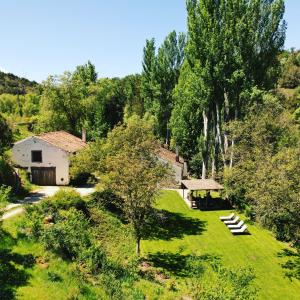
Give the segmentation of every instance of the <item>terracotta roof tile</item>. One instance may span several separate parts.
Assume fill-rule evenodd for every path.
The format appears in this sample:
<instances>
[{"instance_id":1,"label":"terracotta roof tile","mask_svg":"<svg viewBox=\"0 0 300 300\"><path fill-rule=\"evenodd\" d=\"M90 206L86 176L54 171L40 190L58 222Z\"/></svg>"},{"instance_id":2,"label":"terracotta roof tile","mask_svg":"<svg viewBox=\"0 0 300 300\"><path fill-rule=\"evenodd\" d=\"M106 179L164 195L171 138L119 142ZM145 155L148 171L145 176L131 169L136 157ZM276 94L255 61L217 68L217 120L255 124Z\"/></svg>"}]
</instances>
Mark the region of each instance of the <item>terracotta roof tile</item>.
<instances>
[{"instance_id":1,"label":"terracotta roof tile","mask_svg":"<svg viewBox=\"0 0 300 300\"><path fill-rule=\"evenodd\" d=\"M179 162L176 162L176 153L173 152L165 148L161 147L160 147L157 154L161 159L166 160L171 163L174 164L181 166L183 165L184 161L184 159L183 158L179 156Z\"/></svg>"},{"instance_id":2,"label":"terracotta roof tile","mask_svg":"<svg viewBox=\"0 0 300 300\"><path fill-rule=\"evenodd\" d=\"M72 153L77 151L85 147L86 143L84 142L79 138L65 131L57 131L55 132L50 132L41 134L34 136L36 138L42 140L59 148L68 152Z\"/></svg>"}]
</instances>

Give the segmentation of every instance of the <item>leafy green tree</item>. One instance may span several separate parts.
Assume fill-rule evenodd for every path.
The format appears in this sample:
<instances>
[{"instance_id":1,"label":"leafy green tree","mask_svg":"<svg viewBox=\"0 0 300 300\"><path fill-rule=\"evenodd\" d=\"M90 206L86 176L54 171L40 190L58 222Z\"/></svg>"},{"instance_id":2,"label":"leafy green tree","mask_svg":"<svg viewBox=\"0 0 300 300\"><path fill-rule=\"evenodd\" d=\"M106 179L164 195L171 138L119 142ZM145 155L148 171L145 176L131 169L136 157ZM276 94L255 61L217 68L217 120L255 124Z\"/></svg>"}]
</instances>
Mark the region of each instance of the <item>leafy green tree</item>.
<instances>
[{"instance_id":1,"label":"leafy green tree","mask_svg":"<svg viewBox=\"0 0 300 300\"><path fill-rule=\"evenodd\" d=\"M191 112L187 108L198 106L196 101L201 102L197 114L202 108L202 122L198 122L194 135L197 136L197 147L189 151L198 156L200 151L202 157L202 178L206 177L210 166L212 176L217 170L219 157L225 167L232 166L234 155L234 140L229 141L225 124L231 120L243 118L247 109L251 104L249 100L249 94L255 86L267 89L275 85L279 70L278 53L283 47L285 35L285 24L282 20L284 9L284 4L282 0L271 1L257 0L203 1L187 0L188 20L188 41L185 53L189 66L189 72L193 73L189 78L197 77L198 88L191 83L183 83L178 86L175 96L175 104L171 123L176 135L180 132L192 130L190 123L185 122ZM185 144L174 135L175 143L185 150ZM180 98L181 93L187 95L186 101L183 103ZM187 70L181 75L187 77ZM180 89L191 89L188 91L182 91ZM175 106L187 106L179 108ZM179 111L180 115L174 115Z\"/></svg>"},{"instance_id":2,"label":"leafy green tree","mask_svg":"<svg viewBox=\"0 0 300 300\"><path fill-rule=\"evenodd\" d=\"M256 216L256 218L261 224L274 231L278 239L291 241L299 245L300 222L298 213L300 202L300 181L298 173L300 167L299 156L299 145L300 141L298 128L289 112L283 109L282 105L273 95L262 95L262 100L260 104L256 104L244 121L236 121L231 124L232 127L230 131L235 135L236 145L236 154L234 167L225 173L225 184L228 194L231 198L234 204L242 208L246 208Z\"/></svg>"},{"instance_id":3,"label":"leafy green tree","mask_svg":"<svg viewBox=\"0 0 300 300\"><path fill-rule=\"evenodd\" d=\"M13 138L12 131L9 126L5 118L0 114L0 138L1 136L0 143L0 155L2 155L5 150L11 145Z\"/></svg>"},{"instance_id":4,"label":"leafy green tree","mask_svg":"<svg viewBox=\"0 0 300 300\"><path fill-rule=\"evenodd\" d=\"M287 51L282 54L280 58L280 59L282 66L282 70L281 75L279 79L279 84L281 87L288 88L296 88L299 84L300 86L300 51L294 51L294 49L291 49L291 51Z\"/></svg>"},{"instance_id":5,"label":"leafy green tree","mask_svg":"<svg viewBox=\"0 0 300 300\"><path fill-rule=\"evenodd\" d=\"M63 129L71 132L71 133L79 135L82 129L85 125L87 110L87 99L89 95L89 86L96 82L97 75L95 71L95 67L89 62L85 65L77 67L74 73L66 72L60 76L50 76L43 84L43 92L41 96L41 107L40 111L41 115L39 122L40 130L48 131L53 130L59 130Z\"/></svg>"},{"instance_id":6,"label":"leafy green tree","mask_svg":"<svg viewBox=\"0 0 300 300\"><path fill-rule=\"evenodd\" d=\"M132 225L136 243L136 249L138 256L140 253L140 240L145 237L147 224L148 219L153 215L153 207L156 198L159 192L159 185L166 176L167 172L167 168L159 162L155 154L158 145L153 132L153 123L141 118L134 116L128 120L127 124L115 127L108 135L107 139L102 149L105 154L105 159L98 165L107 176L107 185L116 195L120 196L122 200L121 207L127 219Z\"/></svg>"},{"instance_id":7,"label":"leafy green tree","mask_svg":"<svg viewBox=\"0 0 300 300\"><path fill-rule=\"evenodd\" d=\"M86 121L87 125L88 135L92 140L106 136L108 131L112 129L116 125L123 120L123 115L125 103L126 99L122 89L121 81L117 78L110 79L106 78L98 79L98 82L90 87L90 96L86 99L85 103L86 111Z\"/></svg>"},{"instance_id":8,"label":"leafy green tree","mask_svg":"<svg viewBox=\"0 0 300 300\"><path fill-rule=\"evenodd\" d=\"M137 115L141 117L143 116L144 112L144 105L143 100L141 96L141 75L137 74L133 75L129 75L123 78L120 83L122 87L123 92L125 99L124 118L125 120L133 115Z\"/></svg>"},{"instance_id":9,"label":"leafy green tree","mask_svg":"<svg viewBox=\"0 0 300 300\"><path fill-rule=\"evenodd\" d=\"M186 39L185 34L181 33L177 35L175 31L172 31L166 38L158 50L157 55L155 49L155 43L154 39L146 41L146 45L144 49L142 80L142 96L144 101L145 111L156 117L158 125L157 128L159 136L169 138L168 125L173 105L172 94L175 86L178 80L180 69L184 59L184 51L186 43Z\"/></svg>"}]
</instances>

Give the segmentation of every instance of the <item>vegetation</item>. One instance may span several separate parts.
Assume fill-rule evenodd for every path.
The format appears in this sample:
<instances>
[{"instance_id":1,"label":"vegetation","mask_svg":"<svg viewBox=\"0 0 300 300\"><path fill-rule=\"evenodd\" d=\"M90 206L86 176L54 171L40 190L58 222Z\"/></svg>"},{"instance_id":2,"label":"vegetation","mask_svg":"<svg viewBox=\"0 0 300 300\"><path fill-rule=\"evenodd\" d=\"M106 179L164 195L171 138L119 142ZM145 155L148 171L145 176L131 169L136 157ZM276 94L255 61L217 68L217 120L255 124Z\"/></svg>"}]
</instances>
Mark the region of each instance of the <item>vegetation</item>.
<instances>
[{"instance_id":1,"label":"vegetation","mask_svg":"<svg viewBox=\"0 0 300 300\"><path fill-rule=\"evenodd\" d=\"M172 31L166 38L156 54L155 47L155 43L154 39L146 40L146 44L144 48L142 80L141 81L141 96L143 100L144 110L152 115L156 118L156 127L158 135L162 138L166 138L166 143L169 143L169 132L168 125L170 118L173 105L172 92L178 80L181 66L184 60L184 51L186 43L185 34L181 33L177 36L176 32Z\"/></svg>"},{"instance_id":2,"label":"vegetation","mask_svg":"<svg viewBox=\"0 0 300 300\"><path fill-rule=\"evenodd\" d=\"M260 95L261 99L261 103L254 107L253 111L260 112L255 114L249 113L246 119L242 122L236 122L233 126L232 132L234 132L237 141L235 162L232 170L228 170L225 179L228 189L229 194L236 205L243 208L248 207L259 222L275 232L277 237L282 240L291 241L299 246L299 228L298 211L300 203L299 177L297 171L300 167L298 158L299 156L299 132L298 125L293 121L292 117L282 106L276 97L268 95Z\"/></svg>"},{"instance_id":3,"label":"vegetation","mask_svg":"<svg viewBox=\"0 0 300 300\"><path fill-rule=\"evenodd\" d=\"M12 132L5 118L0 114L0 134L1 138L0 143L0 155L2 155L7 148L8 147L9 147L12 142Z\"/></svg>"},{"instance_id":4,"label":"vegetation","mask_svg":"<svg viewBox=\"0 0 300 300\"><path fill-rule=\"evenodd\" d=\"M26 207L26 213L15 221L5 221L0 233L0 299L49 299L178 299L188 297L196 299L296 299L300 291L299 279L300 227L300 161L300 58L299 49L283 50L286 24L283 18L284 0L187 0L188 30L186 34L172 31L159 46L154 39L147 39L143 51L142 72L121 78L101 78L90 61L70 72L57 76L51 76L40 85L10 74L0 73L0 211L20 188L20 183L12 166L10 149L13 142L38 132L66 130L80 137L83 128L87 131L88 146L71 158L70 174L73 183L85 183L89 178L98 179L97 193L85 199L73 190L63 190L38 204ZM168 168L157 159L157 148L163 143L171 149L176 150L188 161L191 175L200 178L217 178L225 187L225 193L232 205L246 221L251 234L234 237L217 217L229 211L190 211L176 192L160 190L168 176ZM31 189L24 170L20 171L24 189Z\"/></svg>"},{"instance_id":5,"label":"vegetation","mask_svg":"<svg viewBox=\"0 0 300 300\"><path fill-rule=\"evenodd\" d=\"M172 278L176 278L176 285L179 289L185 283L196 299L202 299L194 296L201 289L213 293L205 299L232 299L225 295L224 287L232 284L225 279L228 273L220 268L217 274L209 274L209 265L207 276L207 281L198 275L194 277L196 287L190 282L186 282L188 276L192 273L191 269L185 270L186 263L197 268L199 261L210 262L220 261L222 266L234 272L232 279L237 278L242 273L245 279L254 276L255 280L245 290L254 288L258 294L253 299L296 299L300 289L300 282L293 277L287 278L288 274L295 276L297 272L297 253L286 244L278 241L266 230L247 219L243 214L239 216L246 221L250 234L242 236L233 236L227 228L219 219L219 215L228 215L231 211L202 211L189 209L176 191L164 191L157 204L157 208L168 217L168 221L164 223L158 223L153 229L153 237L142 241L143 255L147 257L151 265L162 270ZM248 299L248 296L240 295L241 299ZM233 295L228 289L226 295ZM243 288L239 287L241 293ZM251 268L251 275L248 273ZM242 284L243 279L239 278ZM239 267L243 271L238 271ZM220 273L224 274L219 277Z\"/></svg>"},{"instance_id":6,"label":"vegetation","mask_svg":"<svg viewBox=\"0 0 300 300\"><path fill-rule=\"evenodd\" d=\"M210 168L213 178L221 163L223 168L232 167L234 155L234 139L229 140L225 124L232 120L241 120L251 104L249 95L254 87L266 89L274 86L279 68L278 55L284 44L285 32L285 24L282 20L284 9L284 4L282 0L271 1L242 1L238 0L226 1L196 1L192 0L187 2L189 38L185 52L187 59L177 86L174 93L175 103L172 113L171 125L174 142L179 145L183 154L194 161L194 167L197 174L201 172L202 178L206 178ZM199 160L199 155L201 159L201 165L195 166L195 162Z\"/></svg>"},{"instance_id":7,"label":"vegetation","mask_svg":"<svg viewBox=\"0 0 300 300\"><path fill-rule=\"evenodd\" d=\"M127 220L131 223L136 241L137 254L140 255L140 241L146 234L149 219L153 214L153 205L158 194L159 186L166 177L168 171L167 167L160 162L155 154L158 148L158 143L153 132L153 123L152 120L142 119L137 116L131 116L125 125L116 126L112 131L108 133L107 139L101 143L97 143L98 147L92 146L84 150L82 154L76 157L74 161L76 166L81 165L87 160L91 161L86 164L87 168L86 173L92 172L101 177L106 187L118 196L120 200L117 204L122 210Z\"/></svg>"},{"instance_id":8,"label":"vegetation","mask_svg":"<svg viewBox=\"0 0 300 300\"><path fill-rule=\"evenodd\" d=\"M31 90L33 88L37 86L37 84L35 81L31 81L25 78L21 78L13 74L9 73L5 73L0 71L0 94L4 94L5 93L9 94L18 95L24 94Z\"/></svg>"},{"instance_id":9,"label":"vegetation","mask_svg":"<svg viewBox=\"0 0 300 300\"><path fill-rule=\"evenodd\" d=\"M282 267L296 256L286 244L276 241L269 232L253 224L248 224L251 235L235 238L218 218L219 214L227 214L228 211L209 212L191 211L174 191L164 191L159 200L156 208L164 217L154 223L151 237L143 241L142 263L138 266L134 252L134 237L129 225L122 222L114 210L107 211L98 201L99 197L84 202L89 215L83 214L70 203L66 206L56 205L57 201L61 201L65 198L77 197L74 192L57 195L46 203L36 205L27 212L26 216L4 222L4 229L0 246L1 270L11 270L0 277L3 299L11 299L13 295L19 299L51 299L55 298L102 299L179 299L184 296L196 299L227 299L231 297L239 299L294 299L300 289L299 281L285 277L285 272L292 272L294 268L286 269ZM84 253L85 244L90 237L98 243L99 256L91 255L99 262L104 263L94 271L88 268L90 260L84 254L65 257L65 246L72 250L81 246ZM31 221L38 220L43 232L51 238L51 243L56 247L46 250L48 240L34 238L31 234L32 225ZM44 216L49 217L49 210L55 218L48 223L44 221ZM43 209L43 214L37 219L33 211ZM70 231L70 235L63 234L66 229ZM64 243L57 243L67 237Z\"/></svg>"}]
</instances>

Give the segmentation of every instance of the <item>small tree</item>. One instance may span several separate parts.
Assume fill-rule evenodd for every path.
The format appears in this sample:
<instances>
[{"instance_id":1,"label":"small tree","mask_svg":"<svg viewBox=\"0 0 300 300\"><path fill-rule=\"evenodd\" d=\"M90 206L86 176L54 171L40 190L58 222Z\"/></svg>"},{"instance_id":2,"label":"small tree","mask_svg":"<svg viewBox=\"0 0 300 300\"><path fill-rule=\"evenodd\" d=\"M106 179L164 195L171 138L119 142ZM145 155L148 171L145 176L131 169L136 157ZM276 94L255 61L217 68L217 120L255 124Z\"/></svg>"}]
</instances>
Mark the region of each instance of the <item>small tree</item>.
<instances>
[{"instance_id":1,"label":"small tree","mask_svg":"<svg viewBox=\"0 0 300 300\"><path fill-rule=\"evenodd\" d=\"M153 122L134 116L128 120L127 124L118 126L109 133L105 145L102 147L105 154L105 160L103 164L107 178L107 186L123 199L122 204L122 208L127 219L132 225L136 242L136 252L140 256L140 240L145 236L147 221L153 214L153 205L159 192L159 183L167 176L167 167L160 163L155 154L157 149L158 144L153 133Z\"/></svg>"}]
</instances>

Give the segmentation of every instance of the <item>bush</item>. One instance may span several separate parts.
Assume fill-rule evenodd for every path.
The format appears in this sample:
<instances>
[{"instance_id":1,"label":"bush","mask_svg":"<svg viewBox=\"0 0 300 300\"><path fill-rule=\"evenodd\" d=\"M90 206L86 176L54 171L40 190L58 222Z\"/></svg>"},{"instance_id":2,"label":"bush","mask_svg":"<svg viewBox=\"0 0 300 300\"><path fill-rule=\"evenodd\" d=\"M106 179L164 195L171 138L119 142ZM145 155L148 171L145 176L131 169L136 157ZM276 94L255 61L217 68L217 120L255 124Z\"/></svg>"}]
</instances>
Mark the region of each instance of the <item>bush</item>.
<instances>
[{"instance_id":1,"label":"bush","mask_svg":"<svg viewBox=\"0 0 300 300\"><path fill-rule=\"evenodd\" d=\"M84 264L88 271L93 274L97 274L107 263L105 252L103 250L99 245L95 245L93 244L88 248L84 249L79 255L79 261Z\"/></svg>"},{"instance_id":2,"label":"bush","mask_svg":"<svg viewBox=\"0 0 300 300\"><path fill-rule=\"evenodd\" d=\"M55 207L58 209L62 209L66 210L72 207L73 207L79 210L86 210L86 204L79 193L76 191L72 189L61 189L53 196L48 198L48 202L49 200L53 205Z\"/></svg>"},{"instance_id":3,"label":"bush","mask_svg":"<svg viewBox=\"0 0 300 300\"><path fill-rule=\"evenodd\" d=\"M70 181L70 185L71 184L75 186L78 186L87 184L89 180L92 176L91 174L86 172L82 172L74 174L75 173L71 171Z\"/></svg>"},{"instance_id":4,"label":"bush","mask_svg":"<svg viewBox=\"0 0 300 300\"><path fill-rule=\"evenodd\" d=\"M14 171L10 163L9 163L7 158L0 156L0 185L14 186L15 184L15 176Z\"/></svg>"},{"instance_id":5,"label":"bush","mask_svg":"<svg viewBox=\"0 0 300 300\"><path fill-rule=\"evenodd\" d=\"M9 201L11 193L12 188L9 186L4 185L0 185L0 204L3 203L5 203Z\"/></svg>"},{"instance_id":6,"label":"bush","mask_svg":"<svg viewBox=\"0 0 300 300\"><path fill-rule=\"evenodd\" d=\"M83 213L73 208L68 209L70 210L64 212L57 216L55 224L49 224L44 230L41 239L46 249L50 250L68 258L73 259L78 258L81 254L83 250L89 248L91 245L91 241L89 231L89 224Z\"/></svg>"},{"instance_id":7,"label":"bush","mask_svg":"<svg viewBox=\"0 0 300 300\"><path fill-rule=\"evenodd\" d=\"M39 206L41 210L44 215L55 215L57 214L59 210L67 210L71 208L74 208L81 211L87 216L89 215L88 212L87 208L86 203L82 198L80 194L77 191L69 189L60 189L56 194L51 197L46 198Z\"/></svg>"},{"instance_id":8,"label":"bush","mask_svg":"<svg viewBox=\"0 0 300 300\"><path fill-rule=\"evenodd\" d=\"M94 192L91 196L91 201L99 206L108 210L115 213L120 214L122 212L120 208L122 204L122 199L115 194L110 190L105 190L103 191L98 191Z\"/></svg>"}]
</instances>

